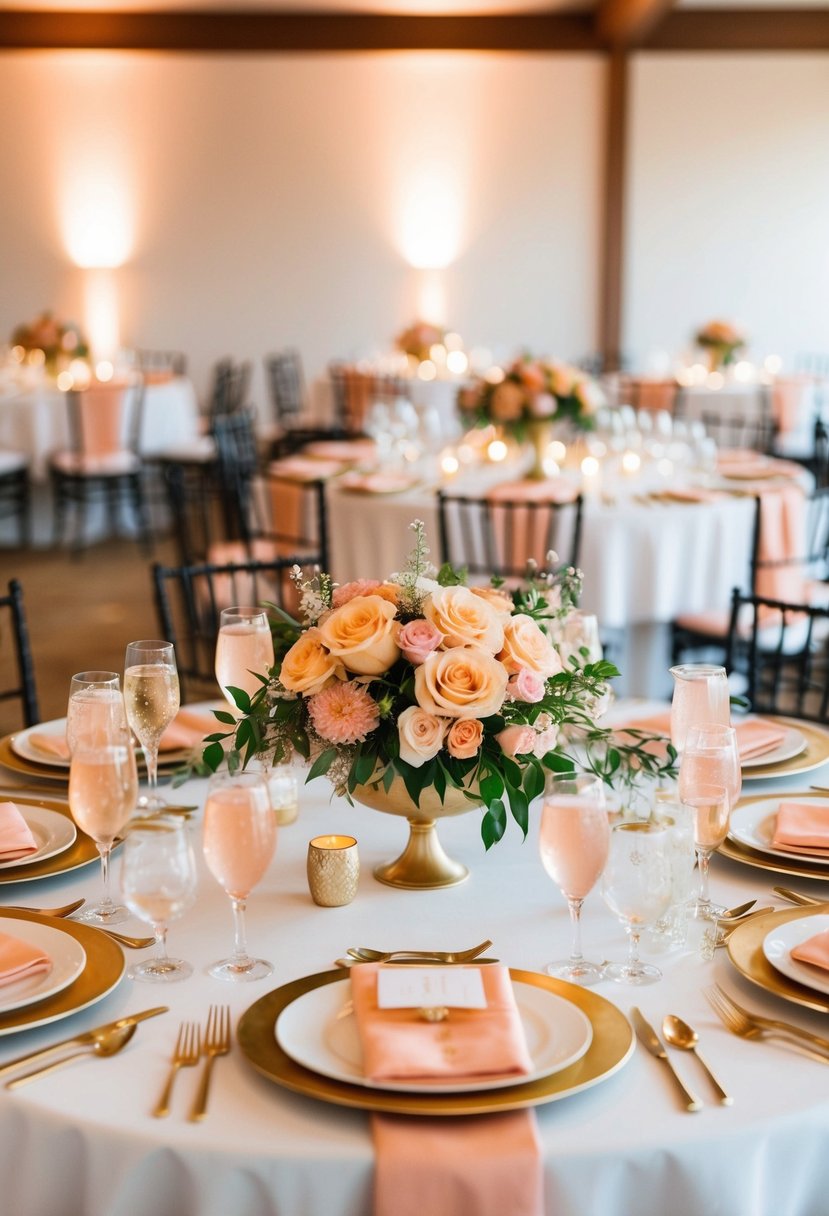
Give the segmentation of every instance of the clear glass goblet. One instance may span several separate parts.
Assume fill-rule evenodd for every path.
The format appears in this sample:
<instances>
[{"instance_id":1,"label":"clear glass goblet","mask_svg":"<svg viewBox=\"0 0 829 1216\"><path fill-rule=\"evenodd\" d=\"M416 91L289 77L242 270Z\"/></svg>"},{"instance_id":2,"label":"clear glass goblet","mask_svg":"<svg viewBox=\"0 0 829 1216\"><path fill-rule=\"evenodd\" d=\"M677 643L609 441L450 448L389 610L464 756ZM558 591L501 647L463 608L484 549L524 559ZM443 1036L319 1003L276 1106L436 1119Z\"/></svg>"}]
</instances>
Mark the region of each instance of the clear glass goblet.
<instances>
[{"instance_id":1,"label":"clear glass goblet","mask_svg":"<svg viewBox=\"0 0 829 1216\"><path fill-rule=\"evenodd\" d=\"M121 866L121 888L126 904L134 914L151 925L156 939L157 950L154 956L132 965L127 972L129 978L142 981L166 983L183 979L191 975L193 970L191 963L168 956L166 944L169 922L181 916L194 903L197 883L195 862L187 824L179 820L162 816L149 821L136 823L129 832L124 848Z\"/></svg>"},{"instance_id":2,"label":"clear glass goblet","mask_svg":"<svg viewBox=\"0 0 829 1216\"><path fill-rule=\"evenodd\" d=\"M667 827L652 822L642 821L622 821L611 828L609 853L602 880L603 897L609 908L624 924L629 940L629 955L625 963L609 963L604 968L604 977L621 983L642 984L658 980L662 973L657 967L643 962L639 956L639 943L642 930L652 924L665 912L671 900L671 875Z\"/></svg>"},{"instance_id":3,"label":"clear glass goblet","mask_svg":"<svg viewBox=\"0 0 829 1216\"><path fill-rule=\"evenodd\" d=\"M674 681L671 708L671 740L679 755L683 753L687 732L691 725L717 724L730 726L730 701L726 670L721 666L698 663L690 663L669 668Z\"/></svg>"},{"instance_id":4,"label":"clear glass goblet","mask_svg":"<svg viewBox=\"0 0 829 1216\"><path fill-rule=\"evenodd\" d=\"M158 750L161 737L178 712L180 700L179 681L173 644L161 640L143 640L129 643L125 655L124 697L128 723L143 749L147 770L149 793L138 800L138 806L142 811L153 813L164 809L167 804L157 793Z\"/></svg>"},{"instance_id":5,"label":"clear glass goblet","mask_svg":"<svg viewBox=\"0 0 829 1216\"><path fill-rule=\"evenodd\" d=\"M126 742L129 738L124 704L120 686L120 676L115 671L91 670L77 673L71 677L66 720L66 741L71 755L82 738L87 745L99 746L117 742Z\"/></svg>"}]
</instances>

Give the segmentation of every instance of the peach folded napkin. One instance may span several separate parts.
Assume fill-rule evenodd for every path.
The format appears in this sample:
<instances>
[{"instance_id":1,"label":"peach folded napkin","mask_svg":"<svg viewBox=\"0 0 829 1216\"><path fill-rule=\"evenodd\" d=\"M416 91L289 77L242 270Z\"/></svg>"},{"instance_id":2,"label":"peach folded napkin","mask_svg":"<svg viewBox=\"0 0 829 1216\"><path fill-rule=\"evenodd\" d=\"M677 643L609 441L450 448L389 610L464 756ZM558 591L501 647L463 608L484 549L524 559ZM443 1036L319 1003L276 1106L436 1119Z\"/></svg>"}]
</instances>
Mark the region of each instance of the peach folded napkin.
<instances>
[{"instance_id":1,"label":"peach folded napkin","mask_svg":"<svg viewBox=\"0 0 829 1216\"><path fill-rule=\"evenodd\" d=\"M652 734L670 737L671 731L671 719L670 710L665 710L653 715L628 721L621 725L617 725L614 729L619 733L631 730L641 731Z\"/></svg>"},{"instance_id":2,"label":"peach folded napkin","mask_svg":"<svg viewBox=\"0 0 829 1216\"><path fill-rule=\"evenodd\" d=\"M784 740L786 734L785 730L770 723L755 719L741 722L735 726L735 730L739 755L742 761L756 757L774 749Z\"/></svg>"},{"instance_id":3,"label":"peach folded napkin","mask_svg":"<svg viewBox=\"0 0 829 1216\"><path fill-rule=\"evenodd\" d=\"M344 463L340 460L328 460L316 459L299 455L293 455L270 463L267 470L270 476L292 480L305 481L326 480L342 472Z\"/></svg>"},{"instance_id":4,"label":"peach folded napkin","mask_svg":"<svg viewBox=\"0 0 829 1216\"><path fill-rule=\"evenodd\" d=\"M0 803L0 861L9 861L25 857L37 851L38 845L23 815L13 802L8 801Z\"/></svg>"},{"instance_id":5,"label":"peach folded napkin","mask_svg":"<svg viewBox=\"0 0 829 1216\"><path fill-rule=\"evenodd\" d=\"M417 484L419 479L409 474L392 471L381 471L379 472L362 474L356 472L344 474L339 483L341 487L348 490L369 493L381 494L403 492L412 488Z\"/></svg>"},{"instance_id":6,"label":"peach folded napkin","mask_svg":"<svg viewBox=\"0 0 829 1216\"><path fill-rule=\"evenodd\" d=\"M829 971L829 929L809 938L789 951L792 958Z\"/></svg>"},{"instance_id":7,"label":"peach folded napkin","mask_svg":"<svg viewBox=\"0 0 829 1216\"><path fill-rule=\"evenodd\" d=\"M302 450L302 455L322 460L334 460L342 462L359 463L375 461L377 457L377 448L374 440L364 439L353 440L322 440L314 441L304 446Z\"/></svg>"},{"instance_id":8,"label":"peach folded napkin","mask_svg":"<svg viewBox=\"0 0 829 1216\"><path fill-rule=\"evenodd\" d=\"M818 803L781 802L778 809L774 833L772 842L774 847L786 851L829 856L829 802Z\"/></svg>"},{"instance_id":9,"label":"peach folded napkin","mask_svg":"<svg viewBox=\"0 0 829 1216\"><path fill-rule=\"evenodd\" d=\"M48 734L41 732L35 732L28 736L29 742L34 749L52 757L65 761L69 761L70 757L69 747L64 736Z\"/></svg>"},{"instance_id":10,"label":"peach folded napkin","mask_svg":"<svg viewBox=\"0 0 829 1216\"><path fill-rule=\"evenodd\" d=\"M226 728L221 725L211 713L194 711L183 708L179 712L167 728L160 739L159 752L166 752L194 748L202 742L205 736Z\"/></svg>"},{"instance_id":11,"label":"peach folded napkin","mask_svg":"<svg viewBox=\"0 0 829 1216\"><path fill-rule=\"evenodd\" d=\"M50 957L42 949L22 940L6 934L0 934L0 986L11 984L39 973L47 971L53 966Z\"/></svg>"},{"instance_id":12,"label":"peach folded napkin","mask_svg":"<svg viewBox=\"0 0 829 1216\"><path fill-rule=\"evenodd\" d=\"M377 965L365 964L351 970L351 981L355 1017L362 1048L365 1074L373 1080L415 1078L477 1077L528 1073L532 1066L508 971L505 967L490 965L480 968L487 1004L486 1009L451 1009L449 1022L433 1023L422 1020L414 1009L379 1009L377 1001Z\"/></svg>"}]
</instances>

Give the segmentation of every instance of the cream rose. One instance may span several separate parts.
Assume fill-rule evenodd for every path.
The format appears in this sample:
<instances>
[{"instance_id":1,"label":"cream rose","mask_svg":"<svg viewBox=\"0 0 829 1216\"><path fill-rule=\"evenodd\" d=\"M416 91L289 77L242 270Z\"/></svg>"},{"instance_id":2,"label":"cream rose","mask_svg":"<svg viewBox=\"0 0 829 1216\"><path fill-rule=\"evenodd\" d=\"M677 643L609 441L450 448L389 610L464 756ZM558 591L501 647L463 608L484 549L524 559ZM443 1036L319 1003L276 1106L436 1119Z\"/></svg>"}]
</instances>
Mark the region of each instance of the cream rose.
<instances>
[{"instance_id":1,"label":"cream rose","mask_svg":"<svg viewBox=\"0 0 829 1216\"><path fill-rule=\"evenodd\" d=\"M513 602L511 596L506 592L494 587L483 586L470 588L472 594L481 598L491 606L499 615L502 619L512 614L513 608Z\"/></svg>"},{"instance_id":2,"label":"cream rose","mask_svg":"<svg viewBox=\"0 0 829 1216\"><path fill-rule=\"evenodd\" d=\"M491 654L479 647L457 647L452 649L432 653L415 671L415 696L420 707L430 713L452 718L485 718L497 712L502 706L506 691L507 671Z\"/></svg>"},{"instance_id":3,"label":"cream rose","mask_svg":"<svg viewBox=\"0 0 829 1216\"><path fill-rule=\"evenodd\" d=\"M447 649L462 646L479 646L493 654L497 653L504 645L504 626L498 612L484 599L465 587L438 587L424 602L424 615L443 636L442 648Z\"/></svg>"},{"instance_id":4,"label":"cream rose","mask_svg":"<svg viewBox=\"0 0 829 1216\"><path fill-rule=\"evenodd\" d=\"M398 719L399 747L400 758L413 767L419 767L435 756L442 746L447 724L445 720L425 711L418 706L411 706L400 714Z\"/></svg>"},{"instance_id":5,"label":"cream rose","mask_svg":"<svg viewBox=\"0 0 829 1216\"><path fill-rule=\"evenodd\" d=\"M471 759L476 755L481 745L483 734L483 724L476 718L455 719L447 734L446 746L450 755L457 759Z\"/></svg>"},{"instance_id":6,"label":"cream rose","mask_svg":"<svg viewBox=\"0 0 829 1216\"><path fill-rule=\"evenodd\" d=\"M344 676L343 666L328 651L322 644L319 628L310 628L291 647L282 660L279 679L285 689L310 696L319 692L335 678Z\"/></svg>"},{"instance_id":7,"label":"cream rose","mask_svg":"<svg viewBox=\"0 0 829 1216\"><path fill-rule=\"evenodd\" d=\"M516 614L509 619L504 629L504 645L499 657L510 674L518 673L522 668L529 668L545 678L558 674L562 669L561 659L547 636L530 616L523 614Z\"/></svg>"},{"instance_id":8,"label":"cream rose","mask_svg":"<svg viewBox=\"0 0 829 1216\"><path fill-rule=\"evenodd\" d=\"M400 655L396 640L396 606L378 595L356 596L331 613L319 627L322 642L334 656L340 660L347 670L358 674L379 675L387 671Z\"/></svg>"}]
</instances>

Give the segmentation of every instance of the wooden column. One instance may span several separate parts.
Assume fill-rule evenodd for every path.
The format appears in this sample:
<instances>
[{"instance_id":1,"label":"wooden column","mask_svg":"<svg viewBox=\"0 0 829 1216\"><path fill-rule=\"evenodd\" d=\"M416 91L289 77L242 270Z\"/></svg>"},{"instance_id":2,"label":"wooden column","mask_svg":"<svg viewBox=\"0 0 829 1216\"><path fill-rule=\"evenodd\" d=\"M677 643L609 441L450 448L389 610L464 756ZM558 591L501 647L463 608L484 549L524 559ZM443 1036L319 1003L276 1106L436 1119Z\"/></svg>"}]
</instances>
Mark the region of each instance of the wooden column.
<instances>
[{"instance_id":1,"label":"wooden column","mask_svg":"<svg viewBox=\"0 0 829 1216\"><path fill-rule=\"evenodd\" d=\"M624 254L624 213L627 149L629 56L624 49L615 49L608 53L605 99L604 175L602 205L601 257L599 287L599 348L607 370L618 370L621 357Z\"/></svg>"}]
</instances>

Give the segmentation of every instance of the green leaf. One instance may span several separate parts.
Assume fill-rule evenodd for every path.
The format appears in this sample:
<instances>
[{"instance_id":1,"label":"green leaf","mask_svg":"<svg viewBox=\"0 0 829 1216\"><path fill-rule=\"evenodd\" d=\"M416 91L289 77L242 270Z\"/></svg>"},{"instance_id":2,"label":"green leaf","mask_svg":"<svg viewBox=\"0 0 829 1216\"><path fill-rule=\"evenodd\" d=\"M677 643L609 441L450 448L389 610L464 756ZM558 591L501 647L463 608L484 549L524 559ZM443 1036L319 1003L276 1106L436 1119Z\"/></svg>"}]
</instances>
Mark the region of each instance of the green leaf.
<instances>
[{"instance_id":1,"label":"green leaf","mask_svg":"<svg viewBox=\"0 0 829 1216\"><path fill-rule=\"evenodd\" d=\"M327 773L337 756L336 748L328 748L319 755L312 765L307 778L309 780Z\"/></svg>"},{"instance_id":2,"label":"green leaf","mask_svg":"<svg viewBox=\"0 0 829 1216\"><path fill-rule=\"evenodd\" d=\"M236 725L237 719L228 711L219 710L214 712L214 716L216 719L224 724L234 726Z\"/></svg>"},{"instance_id":3,"label":"green leaf","mask_svg":"<svg viewBox=\"0 0 829 1216\"><path fill-rule=\"evenodd\" d=\"M504 782L500 774L494 770L490 770L480 781L480 792L484 803L488 805L503 794L504 790Z\"/></svg>"},{"instance_id":4,"label":"green leaf","mask_svg":"<svg viewBox=\"0 0 829 1216\"><path fill-rule=\"evenodd\" d=\"M524 837L526 839L529 821L529 805L526 796L522 790L511 785L508 789L510 804L510 808L513 818L521 829Z\"/></svg>"},{"instance_id":5,"label":"green leaf","mask_svg":"<svg viewBox=\"0 0 829 1216\"><path fill-rule=\"evenodd\" d=\"M216 771L224 759L224 750L218 742L214 742L204 749L203 754L203 759L211 771Z\"/></svg>"},{"instance_id":6,"label":"green leaf","mask_svg":"<svg viewBox=\"0 0 829 1216\"><path fill-rule=\"evenodd\" d=\"M300 728L293 728L289 730L289 737L295 749L303 758L308 759L310 755L310 745L306 732Z\"/></svg>"},{"instance_id":7,"label":"green leaf","mask_svg":"<svg viewBox=\"0 0 829 1216\"><path fill-rule=\"evenodd\" d=\"M542 762L546 767L555 772L571 772L575 771L575 763L571 758L557 751L547 753Z\"/></svg>"},{"instance_id":8,"label":"green leaf","mask_svg":"<svg viewBox=\"0 0 829 1216\"><path fill-rule=\"evenodd\" d=\"M483 841L487 850L504 836L507 820L506 809L502 800L496 798L488 808L482 820L481 831Z\"/></svg>"},{"instance_id":9,"label":"green leaf","mask_svg":"<svg viewBox=\"0 0 829 1216\"><path fill-rule=\"evenodd\" d=\"M394 781L396 773L393 766L389 764L384 771L382 780L385 791L388 794Z\"/></svg>"},{"instance_id":10,"label":"green leaf","mask_svg":"<svg viewBox=\"0 0 829 1216\"><path fill-rule=\"evenodd\" d=\"M352 770L354 774L356 783L360 785L365 784L370 780L376 766L376 756L372 754L361 753L355 760Z\"/></svg>"},{"instance_id":11,"label":"green leaf","mask_svg":"<svg viewBox=\"0 0 829 1216\"><path fill-rule=\"evenodd\" d=\"M226 686L226 691L231 694L235 703L240 710L245 714L249 713L251 706L251 699L248 693L243 689L233 686Z\"/></svg>"},{"instance_id":12,"label":"green leaf","mask_svg":"<svg viewBox=\"0 0 829 1216\"><path fill-rule=\"evenodd\" d=\"M436 767L434 779L434 787L442 804L445 800L446 786L446 778L445 771L439 763Z\"/></svg>"},{"instance_id":13,"label":"green leaf","mask_svg":"<svg viewBox=\"0 0 829 1216\"><path fill-rule=\"evenodd\" d=\"M250 740L254 737L251 719L245 717L238 725L236 733L236 745L240 749L250 742Z\"/></svg>"},{"instance_id":14,"label":"green leaf","mask_svg":"<svg viewBox=\"0 0 829 1216\"><path fill-rule=\"evenodd\" d=\"M398 770L404 782L408 794L415 806L419 806L420 795L426 783L424 779L422 768L414 768L403 761L398 761Z\"/></svg>"},{"instance_id":15,"label":"green leaf","mask_svg":"<svg viewBox=\"0 0 829 1216\"><path fill-rule=\"evenodd\" d=\"M231 774L235 774L239 769L241 765L241 756L238 750L232 750L227 756L228 769Z\"/></svg>"},{"instance_id":16,"label":"green leaf","mask_svg":"<svg viewBox=\"0 0 829 1216\"><path fill-rule=\"evenodd\" d=\"M523 787L529 802L537 797L543 792L545 781L543 772L539 764L531 763L525 770L523 780Z\"/></svg>"}]
</instances>

